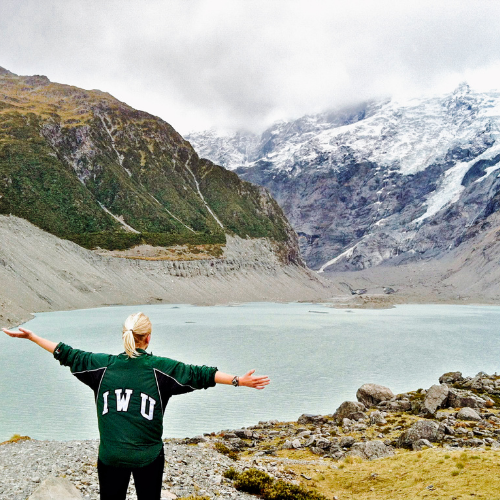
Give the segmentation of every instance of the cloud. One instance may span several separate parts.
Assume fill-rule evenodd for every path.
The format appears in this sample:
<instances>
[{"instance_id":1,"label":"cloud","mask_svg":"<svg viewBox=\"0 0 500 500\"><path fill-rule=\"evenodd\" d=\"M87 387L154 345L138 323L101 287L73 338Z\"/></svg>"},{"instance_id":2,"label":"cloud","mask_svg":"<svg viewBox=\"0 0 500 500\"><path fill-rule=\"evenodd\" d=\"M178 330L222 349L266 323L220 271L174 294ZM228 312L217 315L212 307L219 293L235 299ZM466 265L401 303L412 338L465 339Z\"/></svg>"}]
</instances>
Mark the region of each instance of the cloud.
<instances>
[{"instance_id":1,"label":"cloud","mask_svg":"<svg viewBox=\"0 0 500 500\"><path fill-rule=\"evenodd\" d=\"M3 0L0 9L0 28L2 33L0 65L21 74L45 74L55 81L108 91L120 99L164 118L182 133L205 128L259 130L277 119L295 117L322 110L340 108L365 100L394 95L449 90L465 79L481 89L498 86L500 70L500 3L487 0L393 1L255 0L148 0L66 1Z\"/></svg>"}]
</instances>

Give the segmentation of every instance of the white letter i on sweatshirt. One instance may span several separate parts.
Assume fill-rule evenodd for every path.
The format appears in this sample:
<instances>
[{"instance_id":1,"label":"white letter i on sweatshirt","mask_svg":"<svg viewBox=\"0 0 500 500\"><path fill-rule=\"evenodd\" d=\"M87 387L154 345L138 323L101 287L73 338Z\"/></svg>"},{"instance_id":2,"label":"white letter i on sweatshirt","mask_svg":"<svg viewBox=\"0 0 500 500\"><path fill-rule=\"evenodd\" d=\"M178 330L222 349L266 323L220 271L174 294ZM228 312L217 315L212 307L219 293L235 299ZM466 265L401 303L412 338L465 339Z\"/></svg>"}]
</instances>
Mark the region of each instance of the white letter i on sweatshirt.
<instances>
[{"instance_id":1,"label":"white letter i on sweatshirt","mask_svg":"<svg viewBox=\"0 0 500 500\"><path fill-rule=\"evenodd\" d=\"M107 414L108 412L108 399L109 391L105 391L107 392L103 393L104 409L103 407L102 415Z\"/></svg>"}]
</instances>

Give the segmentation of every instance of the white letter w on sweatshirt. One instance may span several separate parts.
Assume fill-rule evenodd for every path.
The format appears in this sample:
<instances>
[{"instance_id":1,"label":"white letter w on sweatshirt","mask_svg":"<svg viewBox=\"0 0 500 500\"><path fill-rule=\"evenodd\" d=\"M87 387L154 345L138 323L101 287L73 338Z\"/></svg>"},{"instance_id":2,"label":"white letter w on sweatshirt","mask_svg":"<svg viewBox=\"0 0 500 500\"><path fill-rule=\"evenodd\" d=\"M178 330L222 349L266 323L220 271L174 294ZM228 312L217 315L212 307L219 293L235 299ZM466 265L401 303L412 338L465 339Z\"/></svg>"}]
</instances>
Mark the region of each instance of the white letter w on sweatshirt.
<instances>
[{"instance_id":1,"label":"white letter w on sweatshirt","mask_svg":"<svg viewBox=\"0 0 500 500\"><path fill-rule=\"evenodd\" d=\"M122 391L124 390L120 389L115 389L116 399L117 411L124 411L124 412L128 411L129 401L130 403L130 398L133 392L133 390L129 389L125 389L126 396L123 396Z\"/></svg>"}]
</instances>

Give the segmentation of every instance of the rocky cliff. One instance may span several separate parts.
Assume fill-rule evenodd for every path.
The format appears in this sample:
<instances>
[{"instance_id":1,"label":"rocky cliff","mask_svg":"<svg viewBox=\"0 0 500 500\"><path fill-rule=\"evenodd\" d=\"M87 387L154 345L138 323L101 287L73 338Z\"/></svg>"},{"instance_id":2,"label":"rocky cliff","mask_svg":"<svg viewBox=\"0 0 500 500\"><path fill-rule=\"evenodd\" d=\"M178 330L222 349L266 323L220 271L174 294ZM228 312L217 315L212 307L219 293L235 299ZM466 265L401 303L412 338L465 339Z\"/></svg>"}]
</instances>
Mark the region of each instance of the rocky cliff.
<instances>
[{"instance_id":1,"label":"rocky cliff","mask_svg":"<svg viewBox=\"0 0 500 500\"><path fill-rule=\"evenodd\" d=\"M214 132L195 134L188 137L199 154L236 171L241 177L269 188L300 236L301 250L309 266L317 270L336 271L360 270L380 265L396 265L446 257L451 250L470 251L469 240L498 230L495 214L498 210L500 194L500 147L498 141L500 126L500 93L476 93L464 84L450 94L401 102L391 100L363 104L349 110L307 116L294 121L277 123L259 136L241 133L230 136L219 135Z\"/></svg>"},{"instance_id":2,"label":"rocky cliff","mask_svg":"<svg viewBox=\"0 0 500 500\"><path fill-rule=\"evenodd\" d=\"M199 157L190 145L168 123L147 113L136 110L99 90L86 91L72 86L54 83L44 76L18 76L0 67L0 213L16 215L57 236L72 240L88 248L126 248L141 243L165 246L180 243L224 243L226 235L255 238L266 237L278 244L280 256L284 262L301 263L297 248L296 237L279 207L265 189L240 180L236 174Z\"/></svg>"}]
</instances>

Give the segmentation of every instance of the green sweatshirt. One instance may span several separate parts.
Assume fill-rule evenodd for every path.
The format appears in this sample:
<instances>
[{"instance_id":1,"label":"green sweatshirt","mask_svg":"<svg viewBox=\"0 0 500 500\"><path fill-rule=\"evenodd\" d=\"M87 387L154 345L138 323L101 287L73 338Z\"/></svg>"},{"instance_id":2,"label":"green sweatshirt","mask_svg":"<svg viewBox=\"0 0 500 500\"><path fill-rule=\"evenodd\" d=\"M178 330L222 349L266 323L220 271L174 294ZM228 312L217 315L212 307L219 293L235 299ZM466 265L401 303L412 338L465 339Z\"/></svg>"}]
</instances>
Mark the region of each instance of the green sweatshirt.
<instances>
[{"instance_id":1,"label":"green sweatshirt","mask_svg":"<svg viewBox=\"0 0 500 500\"><path fill-rule=\"evenodd\" d=\"M215 386L215 375L217 368L213 367L189 365L167 358L154 356L139 348L140 357L130 358L124 353L118 355L100 354L78 350L59 342L54 352L54 356L62 365L69 366L73 375L93 389L95 397L100 437L99 458L106 465L130 467L140 467L150 464L159 454L162 447L163 417L167 404L171 396Z\"/></svg>"}]
</instances>

